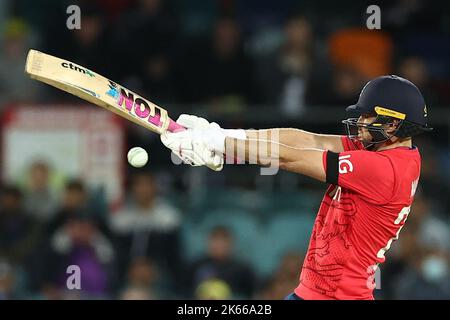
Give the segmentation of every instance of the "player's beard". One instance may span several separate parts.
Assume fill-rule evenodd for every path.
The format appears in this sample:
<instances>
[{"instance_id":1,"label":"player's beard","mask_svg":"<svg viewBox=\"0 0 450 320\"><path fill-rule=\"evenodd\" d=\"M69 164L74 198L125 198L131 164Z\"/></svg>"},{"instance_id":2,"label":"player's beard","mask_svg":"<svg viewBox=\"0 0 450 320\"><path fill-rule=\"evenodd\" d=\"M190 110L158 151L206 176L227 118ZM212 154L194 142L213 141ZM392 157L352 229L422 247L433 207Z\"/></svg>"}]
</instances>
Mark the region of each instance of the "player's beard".
<instances>
[{"instance_id":1,"label":"player's beard","mask_svg":"<svg viewBox=\"0 0 450 320\"><path fill-rule=\"evenodd\" d=\"M362 140L359 141L363 144L364 148L365 149L369 151L373 151L373 150L377 144L373 141L373 137L371 140L366 140L368 139Z\"/></svg>"},{"instance_id":2,"label":"player's beard","mask_svg":"<svg viewBox=\"0 0 450 320\"><path fill-rule=\"evenodd\" d=\"M376 143L374 140L374 138L369 131L369 130L362 128L358 128L358 134L356 138L359 142L363 144L364 148L365 149L371 151L373 150L376 145Z\"/></svg>"}]
</instances>

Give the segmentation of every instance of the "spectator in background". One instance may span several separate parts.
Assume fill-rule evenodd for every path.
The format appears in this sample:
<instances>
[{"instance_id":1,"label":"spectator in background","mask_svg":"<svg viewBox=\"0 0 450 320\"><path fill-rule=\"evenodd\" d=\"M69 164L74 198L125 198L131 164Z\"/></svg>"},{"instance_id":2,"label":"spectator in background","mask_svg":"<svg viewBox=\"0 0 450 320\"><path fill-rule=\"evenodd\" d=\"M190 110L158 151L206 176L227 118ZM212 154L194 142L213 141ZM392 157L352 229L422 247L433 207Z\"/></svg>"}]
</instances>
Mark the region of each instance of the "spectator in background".
<instances>
[{"instance_id":1,"label":"spectator in background","mask_svg":"<svg viewBox=\"0 0 450 320\"><path fill-rule=\"evenodd\" d=\"M407 269L399 276L395 285L395 299L414 300L435 299L439 300L443 299L447 300L450 299L450 287L449 256L438 249L430 247L424 247L421 254L417 251L415 252L414 259Z\"/></svg>"},{"instance_id":2,"label":"spectator in background","mask_svg":"<svg viewBox=\"0 0 450 320\"><path fill-rule=\"evenodd\" d=\"M6 186L2 188L0 198L0 256L5 258L12 263L17 264L26 263L34 250L42 235L42 226L29 215L25 212L23 204L23 196L21 192L17 187L11 186Z\"/></svg>"},{"instance_id":3,"label":"spectator in background","mask_svg":"<svg viewBox=\"0 0 450 320\"><path fill-rule=\"evenodd\" d=\"M392 246L389 262L381 268L381 290L375 290L377 298L388 299L400 298L399 294L403 295L406 288L402 286L401 293L398 292L399 282L405 280L410 286L412 281L418 281L416 278L420 269L420 262L422 256L426 255L427 248L432 248L435 253L443 257L450 253L449 225L434 212L428 200L419 188L417 193L408 218L408 224L402 232L402 236L399 241Z\"/></svg>"},{"instance_id":4,"label":"spectator in background","mask_svg":"<svg viewBox=\"0 0 450 320\"><path fill-rule=\"evenodd\" d=\"M332 97L336 104L343 105L350 105L354 99L359 95L360 89L367 79L358 70L351 67L338 67L333 74L333 85L332 83L333 96Z\"/></svg>"},{"instance_id":5,"label":"spectator in background","mask_svg":"<svg viewBox=\"0 0 450 320\"><path fill-rule=\"evenodd\" d=\"M110 59L109 41L107 23L102 10L94 1L81 1L80 5L82 16L80 29L69 30L64 28L64 34L52 47L52 42L47 44L50 50L55 50L54 46L58 45L56 54L85 67L91 69L100 74L108 76L110 73L110 69L114 61ZM75 99L69 95L63 93L58 95L59 100L67 101L67 99ZM51 35L47 35L49 43L52 39Z\"/></svg>"},{"instance_id":6,"label":"spectator in background","mask_svg":"<svg viewBox=\"0 0 450 320\"><path fill-rule=\"evenodd\" d=\"M363 28L346 28L340 29L332 34L328 40L328 59L330 63L327 80L327 74L323 77L314 80L308 89L308 100L310 104L317 105L349 105L358 96L359 90L369 79L383 75L390 74L392 69L391 67L393 51L393 42L391 38L386 32L370 30Z\"/></svg>"},{"instance_id":7,"label":"spectator in background","mask_svg":"<svg viewBox=\"0 0 450 320\"><path fill-rule=\"evenodd\" d=\"M173 65L170 54L162 50L158 51L153 50L153 52L148 52L148 55L143 59L142 64L139 68L139 77L141 81L142 89L148 97L152 97L152 101L158 104L172 103L177 101L177 94L175 86L175 81L173 77Z\"/></svg>"},{"instance_id":8,"label":"spectator in background","mask_svg":"<svg viewBox=\"0 0 450 320\"><path fill-rule=\"evenodd\" d=\"M302 264L303 256L302 256L296 252L286 252L283 257L281 262L276 270L275 270L261 290L256 294L256 298L271 300L278 300L283 298L290 294L296 287L291 284L298 280L298 269Z\"/></svg>"},{"instance_id":9,"label":"spectator in background","mask_svg":"<svg viewBox=\"0 0 450 320\"><path fill-rule=\"evenodd\" d=\"M197 71L201 76L199 85L202 91L202 100L211 104L210 111L219 113L230 112L239 112L247 103L251 103L254 97L253 82L253 69L252 62L244 51L239 27L234 19L227 17L223 17L218 19L215 25L209 46L205 49L197 67Z\"/></svg>"},{"instance_id":10,"label":"spectator in background","mask_svg":"<svg viewBox=\"0 0 450 320\"><path fill-rule=\"evenodd\" d=\"M1 24L3 32L0 40L2 49L0 52L0 114L7 103L30 102L35 102L38 96L38 91L36 83L30 79L24 76L24 64L30 43L30 37L29 28L25 21L18 18L12 18Z\"/></svg>"},{"instance_id":11,"label":"spectator in background","mask_svg":"<svg viewBox=\"0 0 450 320\"><path fill-rule=\"evenodd\" d=\"M51 188L49 180L50 178L50 170L48 164L43 161L37 161L30 166L28 179L25 193L24 194L24 198L25 208L33 217L42 222L47 222L55 214L57 203L57 199L56 195Z\"/></svg>"},{"instance_id":12,"label":"spectator in background","mask_svg":"<svg viewBox=\"0 0 450 320\"><path fill-rule=\"evenodd\" d=\"M114 76L123 80L124 85L135 88L134 91L147 90L146 93L158 99L169 99L174 92L171 89L171 78L172 58L169 53L175 49L176 42L179 29L177 16L171 12L168 1L156 0L138 0L135 8L127 11L117 20L112 36L113 42L113 61L117 62L112 64ZM144 82L149 79L156 87L152 87ZM148 77L144 81L143 76Z\"/></svg>"},{"instance_id":13,"label":"spectator in background","mask_svg":"<svg viewBox=\"0 0 450 320\"><path fill-rule=\"evenodd\" d=\"M450 201L448 201L448 192L450 185L450 179L445 178L445 174L448 173L448 163L446 163L448 156L448 149L439 144L435 139L428 139L423 137L419 137L415 141L415 143L421 150L423 154L421 168L422 175L420 183L424 195L430 200L429 202L434 204L436 208L444 213L446 212L450 212Z\"/></svg>"},{"instance_id":14,"label":"spectator in background","mask_svg":"<svg viewBox=\"0 0 450 320\"><path fill-rule=\"evenodd\" d=\"M425 246L434 248L439 251L443 252L450 253L450 227L446 221L442 219L430 202L422 192L416 194L414 203L412 206L409 220L410 228L414 230L418 238L419 243Z\"/></svg>"},{"instance_id":15,"label":"spectator in background","mask_svg":"<svg viewBox=\"0 0 450 320\"><path fill-rule=\"evenodd\" d=\"M97 224L90 214L79 212L70 216L52 235L48 244L47 250L43 252L43 260L40 271L41 273L41 285L47 291L51 288L56 289L59 293L61 298L78 298L83 299L110 298L111 289L114 287L115 273L114 265L115 253L112 243L101 233ZM69 265L75 265L79 267L81 271L81 288L75 296L66 291L66 283L68 278L67 269Z\"/></svg>"},{"instance_id":16,"label":"spectator in background","mask_svg":"<svg viewBox=\"0 0 450 320\"><path fill-rule=\"evenodd\" d=\"M309 105L318 106L342 106L351 105L356 97L359 95L360 89L368 80L363 74L356 69L350 66L342 66L338 67L332 67L329 71L329 75L328 79L315 78L309 85L307 95L307 101Z\"/></svg>"},{"instance_id":17,"label":"spectator in background","mask_svg":"<svg viewBox=\"0 0 450 320\"><path fill-rule=\"evenodd\" d=\"M421 88L421 91L426 99L428 105L432 105L439 100L435 90L433 90L427 67L423 60L418 57L406 57L399 62L398 71L398 75L407 79L413 82L417 87Z\"/></svg>"},{"instance_id":18,"label":"spectator in background","mask_svg":"<svg viewBox=\"0 0 450 320\"><path fill-rule=\"evenodd\" d=\"M120 299L125 300L132 299L147 300L164 298L161 291L157 289L158 281L160 281L156 267L150 259L143 257L137 258L130 263L127 274L127 281L120 295Z\"/></svg>"},{"instance_id":19,"label":"spectator in background","mask_svg":"<svg viewBox=\"0 0 450 320\"><path fill-rule=\"evenodd\" d=\"M256 298L256 299L271 300L280 300L287 292L288 294L290 289L292 293L292 285L286 281L287 280L280 278L274 277L269 279L269 280L265 286L261 291L257 293Z\"/></svg>"},{"instance_id":20,"label":"spectator in background","mask_svg":"<svg viewBox=\"0 0 450 320\"><path fill-rule=\"evenodd\" d=\"M73 215L79 212L89 210L89 197L84 184L81 180L74 179L68 181L65 185L61 203L54 216L48 223L48 234L52 234L54 232L59 228Z\"/></svg>"},{"instance_id":21,"label":"spectator in background","mask_svg":"<svg viewBox=\"0 0 450 320\"><path fill-rule=\"evenodd\" d=\"M44 3L33 1L25 7L29 10L38 12L34 20L38 19L36 23L41 32L41 37L40 50L53 55L72 61L107 77L111 79L115 79L112 74L113 67L117 64L111 52L115 51L111 49L109 33L110 29L108 26L106 15L102 7L97 4L97 1L92 0L77 0L70 3L59 1L48 1ZM80 103L79 98L75 97L60 90L55 90L49 87L44 86L44 102L67 102ZM81 21L80 29L69 29L65 26L70 15L64 14L70 4L78 5L81 10Z\"/></svg>"},{"instance_id":22,"label":"spectator in background","mask_svg":"<svg viewBox=\"0 0 450 320\"><path fill-rule=\"evenodd\" d=\"M120 273L122 279L131 261L140 257L146 257L152 259L161 273L161 277L170 279L176 282L179 275L180 257L181 252L180 241L180 229L181 217L177 209L173 207L163 199L158 197L155 182L153 176L148 173L137 173L132 177L131 192L131 196L123 208L110 217L110 226L116 240L117 252L119 253Z\"/></svg>"},{"instance_id":23,"label":"spectator in background","mask_svg":"<svg viewBox=\"0 0 450 320\"><path fill-rule=\"evenodd\" d=\"M428 75L428 71L426 66L424 62L418 57L406 57L400 61L398 69L399 69L399 75L408 79L411 79L412 82L423 91L428 87L429 83Z\"/></svg>"},{"instance_id":24,"label":"spectator in background","mask_svg":"<svg viewBox=\"0 0 450 320\"><path fill-rule=\"evenodd\" d=\"M101 216L91 208L88 190L86 188L83 182L77 179L74 179L67 182L62 197L62 202L60 207L57 212L48 224L48 234L50 235L62 226L70 218L80 212L86 214L90 214L93 218L97 220L96 222L104 234L109 235L107 224Z\"/></svg>"},{"instance_id":25,"label":"spectator in background","mask_svg":"<svg viewBox=\"0 0 450 320\"><path fill-rule=\"evenodd\" d=\"M334 66L338 68L343 67L348 67L359 72L368 79L391 73L391 67L393 51L393 42L389 34L381 31L375 31L364 28L347 28L345 29L340 29L332 34L328 40L329 58Z\"/></svg>"},{"instance_id":26,"label":"spectator in background","mask_svg":"<svg viewBox=\"0 0 450 320\"><path fill-rule=\"evenodd\" d=\"M275 277L284 279L292 284L294 280L298 280L298 269L302 266L303 262L303 255L302 255L295 251L289 251L284 254L282 258L281 262L279 266L275 272ZM292 288L291 292L294 289ZM287 295L281 297L285 297Z\"/></svg>"},{"instance_id":27,"label":"spectator in background","mask_svg":"<svg viewBox=\"0 0 450 320\"><path fill-rule=\"evenodd\" d=\"M20 299L20 298L15 291L16 277L13 266L6 260L2 260L0 256L0 300L11 300Z\"/></svg>"},{"instance_id":28,"label":"spectator in background","mask_svg":"<svg viewBox=\"0 0 450 320\"><path fill-rule=\"evenodd\" d=\"M213 278L209 278L199 283L195 291L195 299L204 300L228 300L232 298L232 291L228 283L220 279Z\"/></svg>"},{"instance_id":29,"label":"spectator in background","mask_svg":"<svg viewBox=\"0 0 450 320\"><path fill-rule=\"evenodd\" d=\"M284 27L284 42L275 54L271 55L263 60L260 68L262 73L259 77L263 90L261 90L269 104L281 105L282 112L288 116L299 116L303 111L304 107L304 97L306 85L312 66L314 40L311 26L308 20L301 16L295 16L288 19Z\"/></svg>"},{"instance_id":30,"label":"spectator in background","mask_svg":"<svg viewBox=\"0 0 450 320\"><path fill-rule=\"evenodd\" d=\"M148 289L141 287L128 287L122 292L120 296L120 300L150 300L154 299L154 297Z\"/></svg>"},{"instance_id":31,"label":"spectator in background","mask_svg":"<svg viewBox=\"0 0 450 320\"><path fill-rule=\"evenodd\" d=\"M228 228L223 226L218 226L210 231L207 246L207 253L193 262L189 269L187 278L190 282L188 285L192 296L197 296L203 293L207 296L208 288L212 283L204 281L214 280L213 285L222 280L220 287L228 286L231 292L229 295L235 298L242 298L247 299L251 297L255 288L255 274L251 267L233 256L233 236Z\"/></svg>"},{"instance_id":32,"label":"spectator in background","mask_svg":"<svg viewBox=\"0 0 450 320\"><path fill-rule=\"evenodd\" d=\"M374 290L375 299L389 300L394 299L397 286L397 279L410 268L413 258L420 254L421 248L417 239L417 230L409 225L402 230L402 236L398 242L393 243L389 253L389 258L386 264L382 265L380 269L380 279L376 278L377 284L377 289Z\"/></svg>"}]
</instances>

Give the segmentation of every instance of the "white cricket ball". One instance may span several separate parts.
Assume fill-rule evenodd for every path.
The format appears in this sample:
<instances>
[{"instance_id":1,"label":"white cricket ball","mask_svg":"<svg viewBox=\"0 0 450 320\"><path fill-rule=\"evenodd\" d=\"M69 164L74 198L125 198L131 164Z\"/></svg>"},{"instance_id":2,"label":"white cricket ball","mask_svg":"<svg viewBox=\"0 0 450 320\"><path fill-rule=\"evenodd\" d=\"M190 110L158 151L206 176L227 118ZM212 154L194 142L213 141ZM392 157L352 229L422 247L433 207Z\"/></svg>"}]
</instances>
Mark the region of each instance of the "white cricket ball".
<instances>
[{"instance_id":1,"label":"white cricket ball","mask_svg":"<svg viewBox=\"0 0 450 320\"><path fill-rule=\"evenodd\" d=\"M128 162L134 167L138 168L143 166L147 163L148 159L148 155L146 151L143 148L139 147L134 147L129 150L129 151L127 155Z\"/></svg>"}]
</instances>

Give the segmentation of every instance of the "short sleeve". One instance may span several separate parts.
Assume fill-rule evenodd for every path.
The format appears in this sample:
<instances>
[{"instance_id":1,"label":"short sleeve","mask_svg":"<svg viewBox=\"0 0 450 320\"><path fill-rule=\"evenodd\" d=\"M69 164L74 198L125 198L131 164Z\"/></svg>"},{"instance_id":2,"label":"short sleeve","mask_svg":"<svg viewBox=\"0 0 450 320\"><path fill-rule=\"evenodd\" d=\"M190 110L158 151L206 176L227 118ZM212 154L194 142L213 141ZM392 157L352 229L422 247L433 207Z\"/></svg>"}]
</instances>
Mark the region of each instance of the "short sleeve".
<instances>
[{"instance_id":1,"label":"short sleeve","mask_svg":"<svg viewBox=\"0 0 450 320\"><path fill-rule=\"evenodd\" d=\"M324 163L324 168L327 168L327 173L331 171L330 165L337 166L335 170L337 178L337 185L351 190L375 202L380 203L386 202L392 198L395 185L395 179L393 167L389 158L376 152L360 150L354 151L346 151L339 153L336 161L332 163ZM322 161L326 162L330 158L324 156Z\"/></svg>"}]
</instances>

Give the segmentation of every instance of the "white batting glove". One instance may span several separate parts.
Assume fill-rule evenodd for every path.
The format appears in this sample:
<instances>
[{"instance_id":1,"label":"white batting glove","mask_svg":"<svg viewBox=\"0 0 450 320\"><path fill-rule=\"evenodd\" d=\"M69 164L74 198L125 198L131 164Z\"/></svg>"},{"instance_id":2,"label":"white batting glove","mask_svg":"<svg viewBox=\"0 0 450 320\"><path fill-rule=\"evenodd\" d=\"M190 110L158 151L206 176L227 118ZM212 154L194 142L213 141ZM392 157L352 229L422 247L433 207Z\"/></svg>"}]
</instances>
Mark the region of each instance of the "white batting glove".
<instances>
[{"instance_id":1,"label":"white batting glove","mask_svg":"<svg viewBox=\"0 0 450 320\"><path fill-rule=\"evenodd\" d=\"M225 153L225 140L227 136L225 131L215 122L209 123L206 119L191 115L183 114L178 118L177 123L185 127L193 130L193 139L198 143L205 145L206 148L217 153L221 154Z\"/></svg>"},{"instance_id":2,"label":"white batting glove","mask_svg":"<svg viewBox=\"0 0 450 320\"><path fill-rule=\"evenodd\" d=\"M160 138L162 143L168 148L184 162L193 166L201 166L205 164L200 157L198 157L194 151L194 148L192 138L192 130L187 130L179 132L175 133L167 132L161 134Z\"/></svg>"},{"instance_id":3,"label":"white batting glove","mask_svg":"<svg viewBox=\"0 0 450 320\"><path fill-rule=\"evenodd\" d=\"M177 123L188 129L184 131L175 133L167 133L161 136L162 142L184 161L193 165L205 165L214 170L219 171L223 168L225 148L225 141L226 137L231 137L239 139L246 139L246 135L245 130L239 129L222 129L216 122L209 123L206 119L192 115L183 114L177 119Z\"/></svg>"},{"instance_id":4,"label":"white batting glove","mask_svg":"<svg viewBox=\"0 0 450 320\"><path fill-rule=\"evenodd\" d=\"M194 138L194 132L192 128L175 133L167 132L161 135L161 139L162 143L181 159L185 162L193 166L202 166L204 165L215 171L220 171L223 167L223 155L215 152L208 149L204 143Z\"/></svg>"},{"instance_id":5,"label":"white batting glove","mask_svg":"<svg viewBox=\"0 0 450 320\"><path fill-rule=\"evenodd\" d=\"M209 121L204 118L193 115L183 114L181 114L176 121L179 124L186 128L191 129L198 128L202 128L206 127L210 124Z\"/></svg>"}]
</instances>

